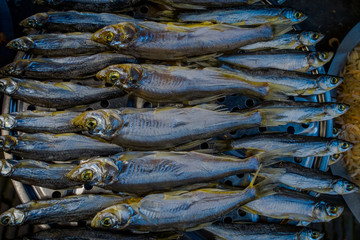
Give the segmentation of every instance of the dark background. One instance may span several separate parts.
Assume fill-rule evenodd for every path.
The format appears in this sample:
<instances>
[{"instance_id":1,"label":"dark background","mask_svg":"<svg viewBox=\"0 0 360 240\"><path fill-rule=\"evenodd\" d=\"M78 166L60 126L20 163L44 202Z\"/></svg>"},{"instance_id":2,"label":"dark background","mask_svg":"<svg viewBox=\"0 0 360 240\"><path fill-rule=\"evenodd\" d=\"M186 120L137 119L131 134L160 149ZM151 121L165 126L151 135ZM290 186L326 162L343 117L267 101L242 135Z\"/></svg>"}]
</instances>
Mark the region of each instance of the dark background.
<instances>
[{"instance_id":1,"label":"dark background","mask_svg":"<svg viewBox=\"0 0 360 240\"><path fill-rule=\"evenodd\" d=\"M360 20L360 0L326 0L322 1L310 0L288 0L282 5L303 11L309 18L298 26L302 29L307 30L318 31L326 35L323 41L317 45L317 50L330 50L335 51L344 37ZM46 10L32 5L32 0L0 0L0 67L12 61L15 53L8 50L3 46L12 39L25 35L17 24L25 18L37 12ZM360 239L360 225L353 217L349 211L345 211L341 218L326 224L315 224L312 226L327 233L325 239L344 239L349 240L354 239ZM0 177L0 211L2 212L21 203L12 185L11 181ZM19 228L11 227L6 228L0 227L0 239L11 238L35 231L32 226L23 226Z\"/></svg>"}]
</instances>

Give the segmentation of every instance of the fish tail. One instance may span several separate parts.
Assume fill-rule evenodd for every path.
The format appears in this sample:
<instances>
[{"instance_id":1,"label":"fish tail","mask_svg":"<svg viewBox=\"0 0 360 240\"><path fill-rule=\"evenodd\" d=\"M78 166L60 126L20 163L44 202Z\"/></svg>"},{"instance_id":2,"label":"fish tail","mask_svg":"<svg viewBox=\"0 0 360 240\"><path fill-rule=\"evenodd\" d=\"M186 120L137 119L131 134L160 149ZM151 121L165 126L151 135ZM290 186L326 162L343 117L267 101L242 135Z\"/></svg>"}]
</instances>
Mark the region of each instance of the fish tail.
<instances>
[{"instance_id":1,"label":"fish tail","mask_svg":"<svg viewBox=\"0 0 360 240\"><path fill-rule=\"evenodd\" d=\"M260 152L255 155L259 160L259 162L263 164L264 167L269 166L277 163L281 161L282 160L278 160L280 159L275 158L275 154L273 153L264 152ZM262 172L261 170L260 175L262 175L261 172Z\"/></svg>"},{"instance_id":2,"label":"fish tail","mask_svg":"<svg viewBox=\"0 0 360 240\"><path fill-rule=\"evenodd\" d=\"M262 168L262 164L261 163L258 169L255 174L254 178L252 180L249 185L250 188L254 186L255 181L259 173L261 168Z\"/></svg>"},{"instance_id":3,"label":"fish tail","mask_svg":"<svg viewBox=\"0 0 360 240\"><path fill-rule=\"evenodd\" d=\"M165 22L177 21L177 13L175 11L171 10L163 10L165 11L160 11L157 13L156 14L154 18L159 21L167 21Z\"/></svg>"},{"instance_id":4,"label":"fish tail","mask_svg":"<svg viewBox=\"0 0 360 240\"><path fill-rule=\"evenodd\" d=\"M293 25L291 24L273 24L275 25L271 25L273 30L273 36L275 37L280 36L292 30L293 30Z\"/></svg>"},{"instance_id":5,"label":"fish tail","mask_svg":"<svg viewBox=\"0 0 360 240\"><path fill-rule=\"evenodd\" d=\"M213 140L208 142L209 148L215 150L217 152L224 152L232 150L232 146L231 145L232 141L230 140Z\"/></svg>"},{"instance_id":6,"label":"fish tail","mask_svg":"<svg viewBox=\"0 0 360 240\"><path fill-rule=\"evenodd\" d=\"M275 87L271 86L270 87L270 91L264 96L263 100L267 100L268 101L272 100L277 101L290 101L288 96L282 93L275 90Z\"/></svg>"}]
</instances>

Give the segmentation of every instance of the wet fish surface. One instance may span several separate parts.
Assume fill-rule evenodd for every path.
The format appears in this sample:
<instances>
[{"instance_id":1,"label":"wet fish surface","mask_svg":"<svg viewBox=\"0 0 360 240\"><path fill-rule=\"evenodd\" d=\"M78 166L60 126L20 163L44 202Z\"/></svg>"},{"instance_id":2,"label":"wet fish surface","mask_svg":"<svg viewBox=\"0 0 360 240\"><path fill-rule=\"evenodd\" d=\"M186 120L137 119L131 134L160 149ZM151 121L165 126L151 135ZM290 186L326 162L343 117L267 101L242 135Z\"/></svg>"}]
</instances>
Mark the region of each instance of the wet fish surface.
<instances>
[{"instance_id":1,"label":"wet fish surface","mask_svg":"<svg viewBox=\"0 0 360 240\"><path fill-rule=\"evenodd\" d=\"M6 45L9 49L26 52L30 54L46 56L50 57L69 56L75 56L85 54L94 54L109 51L111 51L110 47L103 44L98 43L91 40L92 33L70 33L66 34L50 34L30 35L22 37L12 40Z\"/></svg>"},{"instance_id":2,"label":"wet fish surface","mask_svg":"<svg viewBox=\"0 0 360 240\"><path fill-rule=\"evenodd\" d=\"M0 115L0 129L18 131L32 133L37 133L41 132L50 133L62 133L77 132L81 130L75 127L71 124L71 120L81 114L81 112L65 111L52 112L44 111L26 111L22 112L15 112L8 114Z\"/></svg>"},{"instance_id":3,"label":"wet fish surface","mask_svg":"<svg viewBox=\"0 0 360 240\"><path fill-rule=\"evenodd\" d=\"M83 158L88 158L96 156L103 156L115 154L123 151L123 148L117 145L104 142L102 140L89 137L78 134L71 133L63 134L56 134L39 133L35 134L25 134L16 137L8 135L6 136L0 136L0 146L2 150L23 158L46 161L65 161Z\"/></svg>"},{"instance_id":4,"label":"wet fish surface","mask_svg":"<svg viewBox=\"0 0 360 240\"><path fill-rule=\"evenodd\" d=\"M211 233L216 237L220 239L233 240L267 240L271 239L284 240L316 240L321 239L325 235L315 230L306 228L293 226L289 225L271 224L257 223L236 223L228 224L220 223L216 223L209 226L207 226L203 229Z\"/></svg>"},{"instance_id":5,"label":"wet fish surface","mask_svg":"<svg viewBox=\"0 0 360 240\"><path fill-rule=\"evenodd\" d=\"M123 203L132 198L131 196L123 194L115 195L102 195L89 194L85 195L78 195L65 197L63 198L47 200L32 201L19 205L4 212L0 216L0 224L14 226L21 225L26 223L31 224L53 223L66 222L66 223L90 219L96 215L96 213L104 209L113 205Z\"/></svg>"},{"instance_id":6,"label":"wet fish surface","mask_svg":"<svg viewBox=\"0 0 360 240\"><path fill-rule=\"evenodd\" d=\"M173 7L179 9L202 9L218 7L233 7L241 5L246 5L255 3L259 1L260 0L189 0L151 0L154 2L165 4Z\"/></svg>"},{"instance_id":7,"label":"wet fish surface","mask_svg":"<svg viewBox=\"0 0 360 240\"><path fill-rule=\"evenodd\" d=\"M66 176L76 165L76 164L47 163L39 161L33 160L8 160L2 159L0 163L1 165L1 176L4 176L28 185L33 185L56 190L61 189L75 188L81 186L81 183L69 180Z\"/></svg>"},{"instance_id":8,"label":"wet fish surface","mask_svg":"<svg viewBox=\"0 0 360 240\"><path fill-rule=\"evenodd\" d=\"M13 98L38 106L53 108L58 108L62 109L76 106L83 105L124 96L126 93L122 90L116 87L94 86L87 86L69 82L61 82L54 80L54 82L48 82L38 81L31 79L9 78L0 79L0 91Z\"/></svg>"},{"instance_id":9,"label":"wet fish surface","mask_svg":"<svg viewBox=\"0 0 360 240\"><path fill-rule=\"evenodd\" d=\"M185 186L197 183L204 183L213 181L228 176L242 173L255 172L259 167L261 160L255 156L247 159L241 159L227 155L217 156L194 152L127 152L110 157L100 158L94 158L82 163L75 167L66 176L72 180L115 191L142 194L151 192L168 191L176 187Z\"/></svg>"},{"instance_id":10,"label":"wet fish surface","mask_svg":"<svg viewBox=\"0 0 360 240\"><path fill-rule=\"evenodd\" d=\"M318 68L324 65L330 61L333 56L333 52L306 52L294 50L278 50L276 51L262 51L245 53L237 54L238 55L222 56L218 57L219 61L246 68L272 68L293 71L307 72Z\"/></svg>"},{"instance_id":11,"label":"wet fish surface","mask_svg":"<svg viewBox=\"0 0 360 240\"><path fill-rule=\"evenodd\" d=\"M274 32L271 26L265 25L254 28L239 28L235 26L216 24L178 25L170 23L157 24L157 27L153 28L146 25L127 22L104 27L93 34L92 39L97 42L109 45L125 54L129 54L138 58L161 60L179 60L194 56L199 56L216 53L227 52L237 49L245 45L260 41L268 40L273 37Z\"/></svg>"},{"instance_id":12,"label":"wet fish surface","mask_svg":"<svg viewBox=\"0 0 360 240\"><path fill-rule=\"evenodd\" d=\"M24 59L18 60L7 65L0 69L0 73L10 76L19 77L39 79L66 79L85 78L93 76L100 70L112 64L127 63L133 63L137 60L133 57L116 53L99 53L93 55L85 56L50 58L40 58Z\"/></svg>"},{"instance_id":13,"label":"wet fish surface","mask_svg":"<svg viewBox=\"0 0 360 240\"><path fill-rule=\"evenodd\" d=\"M122 64L109 66L96 74L97 78L104 81L109 84L115 85L127 92L134 95L153 102L160 102L173 103L180 102L190 104L210 101L228 95L238 93L258 99L277 100L283 99L287 96L295 96L320 94L330 90L338 86L343 80L337 77L324 75L312 75L303 73L272 69L257 69L253 70L245 69L226 69L209 67L200 69L195 69L187 67L168 66L148 64Z\"/></svg>"}]
</instances>

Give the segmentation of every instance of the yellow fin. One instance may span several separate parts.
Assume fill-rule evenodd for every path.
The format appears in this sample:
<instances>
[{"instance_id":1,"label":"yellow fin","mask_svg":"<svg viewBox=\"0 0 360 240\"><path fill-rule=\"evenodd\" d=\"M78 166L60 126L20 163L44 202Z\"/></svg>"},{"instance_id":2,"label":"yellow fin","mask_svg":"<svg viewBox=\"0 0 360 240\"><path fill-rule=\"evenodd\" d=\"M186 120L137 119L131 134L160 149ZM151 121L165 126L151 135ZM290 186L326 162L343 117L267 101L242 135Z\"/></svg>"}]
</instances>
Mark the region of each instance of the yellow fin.
<instances>
[{"instance_id":1,"label":"yellow fin","mask_svg":"<svg viewBox=\"0 0 360 240\"><path fill-rule=\"evenodd\" d=\"M214 95L216 96L212 96L204 98L193 100L188 101L184 102L184 104L189 105L195 105L203 103L211 102L216 100L222 97L224 97L224 95Z\"/></svg>"},{"instance_id":2,"label":"yellow fin","mask_svg":"<svg viewBox=\"0 0 360 240\"><path fill-rule=\"evenodd\" d=\"M200 140L195 140L191 142L177 146L171 149L173 151L184 151L194 149L192 148L198 147L203 143L207 142L210 139L202 139Z\"/></svg>"}]
</instances>

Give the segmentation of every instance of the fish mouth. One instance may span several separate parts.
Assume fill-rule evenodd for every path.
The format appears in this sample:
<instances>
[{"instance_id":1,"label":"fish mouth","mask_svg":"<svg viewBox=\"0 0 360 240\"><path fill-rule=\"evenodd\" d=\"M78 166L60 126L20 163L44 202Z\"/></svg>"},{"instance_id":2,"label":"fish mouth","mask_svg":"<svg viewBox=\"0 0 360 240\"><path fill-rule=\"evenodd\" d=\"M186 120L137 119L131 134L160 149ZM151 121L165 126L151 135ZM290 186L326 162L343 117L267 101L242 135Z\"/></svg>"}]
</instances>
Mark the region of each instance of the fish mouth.
<instances>
[{"instance_id":1,"label":"fish mouth","mask_svg":"<svg viewBox=\"0 0 360 240\"><path fill-rule=\"evenodd\" d=\"M14 170L11 164L5 159L1 159L0 162L1 166L0 164L0 174L3 176L7 176L11 175L11 174L13 171Z\"/></svg>"}]
</instances>

